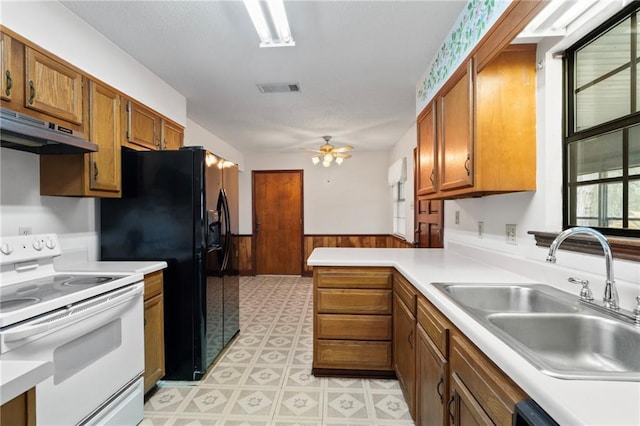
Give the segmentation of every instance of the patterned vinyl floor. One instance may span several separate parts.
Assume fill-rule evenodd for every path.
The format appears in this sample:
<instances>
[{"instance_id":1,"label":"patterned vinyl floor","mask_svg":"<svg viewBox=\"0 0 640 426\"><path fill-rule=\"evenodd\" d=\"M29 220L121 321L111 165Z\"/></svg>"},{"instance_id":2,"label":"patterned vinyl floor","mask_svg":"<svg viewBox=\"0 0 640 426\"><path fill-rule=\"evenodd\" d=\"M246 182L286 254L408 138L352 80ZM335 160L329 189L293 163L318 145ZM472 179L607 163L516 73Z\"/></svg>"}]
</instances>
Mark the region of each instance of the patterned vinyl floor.
<instances>
[{"instance_id":1,"label":"patterned vinyl floor","mask_svg":"<svg viewBox=\"0 0 640 426\"><path fill-rule=\"evenodd\" d=\"M144 406L145 418L142 425L315 425L413 425L397 381L389 380L317 378L311 375L313 312L311 278L290 276L241 277L240 286L240 335L215 363L204 379L194 386L177 386L167 381L149 397Z\"/></svg>"}]
</instances>

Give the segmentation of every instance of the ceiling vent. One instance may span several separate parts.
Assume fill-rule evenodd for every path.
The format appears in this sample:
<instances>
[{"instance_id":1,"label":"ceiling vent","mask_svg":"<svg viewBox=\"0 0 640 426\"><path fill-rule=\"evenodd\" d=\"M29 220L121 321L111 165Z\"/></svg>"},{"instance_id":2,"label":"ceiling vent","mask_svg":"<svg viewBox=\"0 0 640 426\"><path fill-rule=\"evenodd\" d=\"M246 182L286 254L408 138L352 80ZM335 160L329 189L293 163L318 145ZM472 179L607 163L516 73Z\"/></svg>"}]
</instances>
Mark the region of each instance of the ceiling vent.
<instances>
[{"instance_id":1,"label":"ceiling vent","mask_svg":"<svg viewBox=\"0 0 640 426\"><path fill-rule=\"evenodd\" d=\"M296 92L300 92L300 88L298 83L276 83L272 84L256 84L261 93L279 93Z\"/></svg>"}]
</instances>

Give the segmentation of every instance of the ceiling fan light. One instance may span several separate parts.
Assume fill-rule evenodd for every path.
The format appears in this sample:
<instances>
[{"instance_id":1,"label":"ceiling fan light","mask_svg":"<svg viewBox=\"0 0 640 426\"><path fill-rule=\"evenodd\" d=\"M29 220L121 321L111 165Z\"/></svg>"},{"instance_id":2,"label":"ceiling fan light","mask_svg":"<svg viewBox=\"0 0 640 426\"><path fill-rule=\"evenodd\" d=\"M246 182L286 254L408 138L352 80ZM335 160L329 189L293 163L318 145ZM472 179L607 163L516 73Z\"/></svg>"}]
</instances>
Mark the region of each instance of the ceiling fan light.
<instances>
[{"instance_id":1,"label":"ceiling fan light","mask_svg":"<svg viewBox=\"0 0 640 426\"><path fill-rule=\"evenodd\" d=\"M317 165L320 161L320 160L319 156L314 156L313 158L312 156L312 161L314 165Z\"/></svg>"},{"instance_id":2,"label":"ceiling fan light","mask_svg":"<svg viewBox=\"0 0 640 426\"><path fill-rule=\"evenodd\" d=\"M330 153L328 153L324 155L324 162L329 163L333 160L333 155Z\"/></svg>"},{"instance_id":3,"label":"ceiling fan light","mask_svg":"<svg viewBox=\"0 0 640 426\"><path fill-rule=\"evenodd\" d=\"M337 157L336 160L335 160L338 165L341 165L343 161L343 158L341 157Z\"/></svg>"},{"instance_id":4,"label":"ceiling fan light","mask_svg":"<svg viewBox=\"0 0 640 426\"><path fill-rule=\"evenodd\" d=\"M324 160L322 164L324 168L325 167L330 167L331 163L332 162L325 161Z\"/></svg>"}]
</instances>

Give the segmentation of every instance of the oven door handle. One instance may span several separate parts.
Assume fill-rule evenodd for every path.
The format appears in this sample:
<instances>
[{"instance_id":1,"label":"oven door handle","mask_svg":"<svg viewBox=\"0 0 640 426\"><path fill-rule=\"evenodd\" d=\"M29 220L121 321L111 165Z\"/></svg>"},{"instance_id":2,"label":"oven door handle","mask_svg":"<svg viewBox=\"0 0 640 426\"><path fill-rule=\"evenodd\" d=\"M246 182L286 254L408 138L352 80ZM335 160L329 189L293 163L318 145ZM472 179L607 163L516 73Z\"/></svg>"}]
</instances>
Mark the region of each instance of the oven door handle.
<instances>
[{"instance_id":1,"label":"oven door handle","mask_svg":"<svg viewBox=\"0 0 640 426\"><path fill-rule=\"evenodd\" d=\"M135 297L143 293L145 287L140 283L122 290L118 290L107 295L100 296L93 300L83 302L66 309L61 312L56 312L39 319L33 322L20 325L13 330L1 332L2 340L4 343L17 342L53 329L66 326L106 310Z\"/></svg>"}]
</instances>

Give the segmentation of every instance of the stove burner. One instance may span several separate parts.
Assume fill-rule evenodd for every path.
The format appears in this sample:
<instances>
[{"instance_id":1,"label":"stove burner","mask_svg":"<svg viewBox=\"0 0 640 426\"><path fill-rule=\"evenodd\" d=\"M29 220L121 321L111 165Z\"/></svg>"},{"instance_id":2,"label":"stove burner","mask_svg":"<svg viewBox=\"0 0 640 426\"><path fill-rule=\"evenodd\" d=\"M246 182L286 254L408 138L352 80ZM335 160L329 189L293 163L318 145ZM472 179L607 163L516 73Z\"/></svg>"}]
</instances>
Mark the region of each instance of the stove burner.
<instances>
[{"instance_id":1,"label":"stove burner","mask_svg":"<svg viewBox=\"0 0 640 426\"><path fill-rule=\"evenodd\" d=\"M91 286L105 283L113 280L115 277L107 276L88 276L86 277L64 277L66 280L60 284L55 284L62 286Z\"/></svg>"},{"instance_id":2,"label":"stove burner","mask_svg":"<svg viewBox=\"0 0 640 426\"><path fill-rule=\"evenodd\" d=\"M39 298L31 297L26 297L22 298L18 298L0 301L0 312L6 312L19 309L39 302L40 300Z\"/></svg>"}]
</instances>

